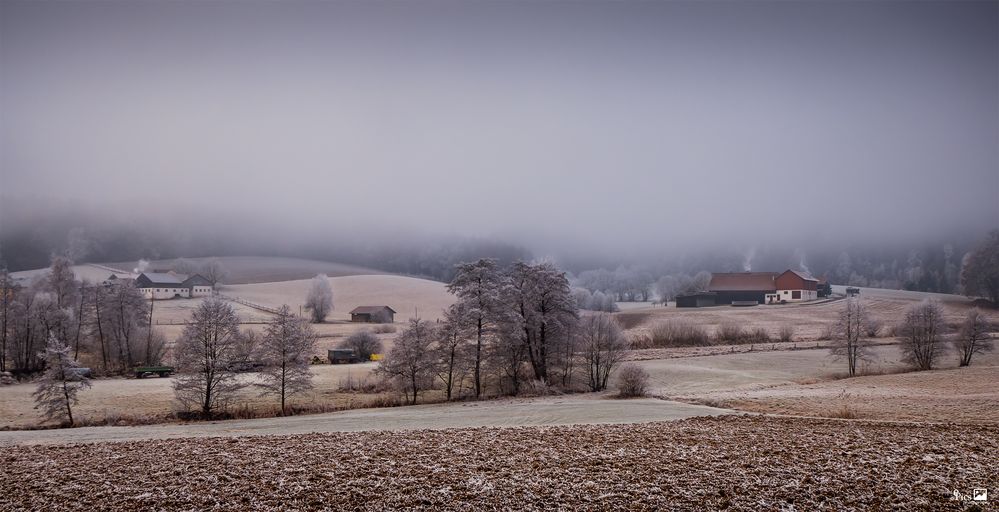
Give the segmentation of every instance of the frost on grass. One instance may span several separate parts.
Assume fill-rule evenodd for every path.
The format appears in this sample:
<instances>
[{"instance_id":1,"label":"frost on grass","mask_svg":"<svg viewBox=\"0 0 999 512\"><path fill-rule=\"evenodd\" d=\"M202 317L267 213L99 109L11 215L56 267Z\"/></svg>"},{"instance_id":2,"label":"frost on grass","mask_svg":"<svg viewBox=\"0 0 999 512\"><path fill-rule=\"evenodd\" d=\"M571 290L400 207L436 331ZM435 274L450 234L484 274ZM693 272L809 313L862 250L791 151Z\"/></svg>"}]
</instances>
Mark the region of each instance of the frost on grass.
<instances>
[{"instance_id":1,"label":"frost on grass","mask_svg":"<svg viewBox=\"0 0 999 512\"><path fill-rule=\"evenodd\" d=\"M876 423L754 417L717 417L656 424L462 429L426 431L319 434L292 436L168 440L50 447L21 447L4 450L0 467L0 509L103 510L167 509L226 510L275 509L487 509L854 510L961 510L969 505L950 500L954 491L986 486L994 491L999 475L999 428L992 426L960 426Z\"/></svg>"}]
</instances>

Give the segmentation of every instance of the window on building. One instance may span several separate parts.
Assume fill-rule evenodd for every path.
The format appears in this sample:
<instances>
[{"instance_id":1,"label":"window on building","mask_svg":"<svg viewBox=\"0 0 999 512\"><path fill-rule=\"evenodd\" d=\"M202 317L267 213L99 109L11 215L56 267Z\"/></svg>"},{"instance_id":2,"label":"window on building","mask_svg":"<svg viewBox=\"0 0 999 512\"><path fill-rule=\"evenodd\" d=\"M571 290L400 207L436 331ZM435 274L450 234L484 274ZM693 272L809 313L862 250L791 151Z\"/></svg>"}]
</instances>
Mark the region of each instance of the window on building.
<instances>
[{"instance_id":1,"label":"window on building","mask_svg":"<svg viewBox=\"0 0 999 512\"><path fill-rule=\"evenodd\" d=\"M800 299L801 297L801 291L797 291L797 290L792 292L792 299Z\"/></svg>"}]
</instances>

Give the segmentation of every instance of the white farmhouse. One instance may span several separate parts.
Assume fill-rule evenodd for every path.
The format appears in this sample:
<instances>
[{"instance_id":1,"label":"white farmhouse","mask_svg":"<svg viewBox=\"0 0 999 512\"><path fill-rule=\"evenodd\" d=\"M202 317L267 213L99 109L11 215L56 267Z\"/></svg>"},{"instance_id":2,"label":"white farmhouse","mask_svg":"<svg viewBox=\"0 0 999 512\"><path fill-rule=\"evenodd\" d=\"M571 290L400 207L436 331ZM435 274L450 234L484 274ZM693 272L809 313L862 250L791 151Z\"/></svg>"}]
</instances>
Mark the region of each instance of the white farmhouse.
<instances>
[{"instance_id":1,"label":"white farmhouse","mask_svg":"<svg viewBox=\"0 0 999 512\"><path fill-rule=\"evenodd\" d=\"M199 297L211 295L213 290L211 283L205 278L197 274L189 275L171 273L161 273L151 272L140 274L135 280L135 285L146 298L154 300Z\"/></svg>"}]
</instances>

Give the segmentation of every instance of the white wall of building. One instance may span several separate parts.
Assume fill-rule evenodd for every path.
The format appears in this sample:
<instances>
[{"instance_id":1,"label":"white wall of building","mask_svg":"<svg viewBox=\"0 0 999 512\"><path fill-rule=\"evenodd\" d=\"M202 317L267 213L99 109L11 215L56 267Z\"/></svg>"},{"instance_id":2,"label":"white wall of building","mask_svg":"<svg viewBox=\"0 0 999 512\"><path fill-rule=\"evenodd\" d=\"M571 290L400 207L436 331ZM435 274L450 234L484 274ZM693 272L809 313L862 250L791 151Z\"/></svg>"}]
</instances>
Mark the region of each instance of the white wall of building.
<instances>
[{"instance_id":1,"label":"white wall of building","mask_svg":"<svg viewBox=\"0 0 999 512\"><path fill-rule=\"evenodd\" d=\"M785 302L801 302L815 300L818 298L816 290L778 290L779 300ZM793 298L796 291L800 293L800 298Z\"/></svg>"},{"instance_id":2,"label":"white wall of building","mask_svg":"<svg viewBox=\"0 0 999 512\"><path fill-rule=\"evenodd\" d=\"M211 295L212 291L212 286L194 286L191 290L190 297L200 297L207 296Z\"/></svg>"},{"instance_id":3,"label":"white wall of building","mask_svg":"<svg viewBox=\"0 0 999 512\"><path fill-rule=\"evenodd\" d=\"M190 290L186 288L163 288L151 287L149 288L138 288L145 298L155 300L172 299L179 295L180 298L190 298Z\"/></svg>"}]
</instances>

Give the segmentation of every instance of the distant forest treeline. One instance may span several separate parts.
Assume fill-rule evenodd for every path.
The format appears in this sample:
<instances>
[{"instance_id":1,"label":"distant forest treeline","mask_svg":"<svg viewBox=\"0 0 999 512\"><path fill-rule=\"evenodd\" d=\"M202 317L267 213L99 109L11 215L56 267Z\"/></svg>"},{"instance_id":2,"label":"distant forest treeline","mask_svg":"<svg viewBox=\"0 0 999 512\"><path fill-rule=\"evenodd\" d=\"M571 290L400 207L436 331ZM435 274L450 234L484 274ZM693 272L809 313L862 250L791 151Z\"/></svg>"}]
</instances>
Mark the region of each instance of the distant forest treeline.
<instances>
[{"instance_id":1,"label":"distant forest treeline","mask_svg":"<svg viewBox=\"0 0 999 512\"><path fill-rule=\"evenodd\" d=\"M281 234L261 233L256 236L231 233L194 233L172 229L130 225L126 223L104 228L82 228L48 222L28 229L5 229L0 232L0 266L12 271L35 269L48 266L53 254L65 254L77 262L110 262L169 259L181 257L230 256L242 255L295 257L358 265L395 273L448 281L453 277L456 264L484 257L494 258L504 265L517 260L530 260L533 256L528 250L513 244L469 237L444 237L420 240L360 241L348 236L316 236L306 241L282 238Z\"/></svg>"},{"instance_id":2,"label":"distant forest treeline","mask_svg":"<svg viewBox=\"0 0 999 512\"><path fill-rule=\"evenodd\" d=\"M53 253L65 253L79 262L105 262L211 256L246 255L300 257L365 266L390 272L450 281L457 263L485 257L497 259L503 265L519 259L529 260L536 256L517 244L471 237L397 238L386 241L357 241L355 236L316 236L301 240L300 234L283 238L281 233L218 232L191 232L172 227L140 225L124 222L98 227L74 227L67 218L61 222L50 219L19 230L6 226L0 233L0 264L12 271L46 267ZM685 255L645 255L646 263L574 262L572 258L558 258L561 265L576 276L575 285L614 293L619 301L655 296L655 283L664 276L694 275L699 272L780 271L789 268L806 271L839 284L959 294L962 259L977 241L969 238L912 246L875 247L871 244L833 248L766 246L687 251ZM633 262L644 259L628 253L621 258ZM584 276L590 283L579 282Z\"/></svg>"}]
</instances>

